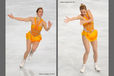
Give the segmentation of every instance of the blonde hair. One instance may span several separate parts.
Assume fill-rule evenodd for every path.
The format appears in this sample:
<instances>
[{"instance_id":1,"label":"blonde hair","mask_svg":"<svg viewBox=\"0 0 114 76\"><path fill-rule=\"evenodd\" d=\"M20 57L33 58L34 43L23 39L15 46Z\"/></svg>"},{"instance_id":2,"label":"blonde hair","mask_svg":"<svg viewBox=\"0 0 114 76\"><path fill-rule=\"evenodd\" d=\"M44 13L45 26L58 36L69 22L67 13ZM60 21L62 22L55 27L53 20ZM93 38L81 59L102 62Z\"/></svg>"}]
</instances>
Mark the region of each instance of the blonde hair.
<instances>
[{"instance_id":1,"label":"blonde hair","mask_svg":"<svg viewBox=\"0 0 114 76\"><path fill-rule=\"evenodd\" d=\"M80 10L85 9L86 10L87 9L86 6L87 5L85 5L82 3L81 2L80 9Z\"/></svg>"}]
</instances>

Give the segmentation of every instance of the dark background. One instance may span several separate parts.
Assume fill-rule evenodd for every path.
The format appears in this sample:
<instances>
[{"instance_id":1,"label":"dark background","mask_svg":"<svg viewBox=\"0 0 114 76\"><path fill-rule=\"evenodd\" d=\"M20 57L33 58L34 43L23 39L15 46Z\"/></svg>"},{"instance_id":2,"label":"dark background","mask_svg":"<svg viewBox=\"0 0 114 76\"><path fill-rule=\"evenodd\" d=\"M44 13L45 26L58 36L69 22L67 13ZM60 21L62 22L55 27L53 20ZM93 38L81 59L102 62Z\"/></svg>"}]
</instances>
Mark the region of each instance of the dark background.
<instances>
[{"instance_id":1,"label":"dark background","mask_svg":"<svg viewBox=\"0 0 114 76\"><path fill-rule=\"evenodd\" d=\"M5 0L0 0L0 76L5 76Z\"/></svg>"}]
</instances>

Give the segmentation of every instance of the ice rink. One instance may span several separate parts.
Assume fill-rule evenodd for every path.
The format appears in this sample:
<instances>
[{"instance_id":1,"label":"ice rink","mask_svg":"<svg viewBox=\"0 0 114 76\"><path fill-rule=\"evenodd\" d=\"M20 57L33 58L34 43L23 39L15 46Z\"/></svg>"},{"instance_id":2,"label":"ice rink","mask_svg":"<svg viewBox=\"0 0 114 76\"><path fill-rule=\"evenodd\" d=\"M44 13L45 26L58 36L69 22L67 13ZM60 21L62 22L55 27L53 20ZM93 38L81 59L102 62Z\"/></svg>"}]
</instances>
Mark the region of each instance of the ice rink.
<instances>
[{"instance_id":1,"label":"ice rink","mask_svg":"<svg viewBox=\"0 0 114 76\"><path fill-rule=\"evenodd\" d=\"M108 60L109 48L108 44L109 42L108 33L109 29L108 20L108 0L63 0L58 0L58 35L58 56L59 54L58 63L58 76L108 76ZM99 73L98 73L94 70L93 63L94 65L93 59L93 55L92 46L90 52L86 66L86 70L85 73L81 74L80 71L80 69L82 65L82 61L83 55L85 51L84 47L82 42L81 33L83 29L84 28L80 25L79 21L73 21L66 24L67 23L64 23L65 16L72 17L79 15L80 11L79 12L79 7L81 3L81 1L83 2L82 3L86 4L87 8L90 9L93 15L94 19L94 25L96 30L97 28L98 32L98 52L99 56L98 63L99 67L103 70Z\"/></svg>"},{"instance_id":2,"label":"ice rink","mask_svg":"<svg viewBox=\"0 0 114 76\"><path fill-rule=\"evenodd\" d=\"M108 0L58 0L58 76L108 76L108 63L109 47L108 45L109 41L108 35L109 37L108 30L109 32L108 13ZM6 76L55 76L56 74L56 1L54 0L6 0L6 31L6 60ZM99 67L103 70L99 73L95 72L93 65L93 55L92 48L91 48L89 56L86 67L86 72L83 74L80 73L80 69L82 65L82 59L84 51L85 51L84 48L81 37L81 33L83 29L81 25L80 26L79 21L74 21L67 23L69 24L64 23L65 16L71 17L76 16L80 13L79 8L81 1L86 4L87 8L90 9L94 17L94 25L96 30L97 28L98 32L98 48L99 58L98 63ZM44 8L44 13L43 18L46 22L49 20L53 23L52 28L47 32L43 29L41 33L42 35L42 40L40 44L35 53L30 61L27 60L27 63L26 63L24 68L22 69L19 68L19 65L23 57L24 53L26 50L26 33L30 30L31 26L31 22L22 22L10 19L7 15L11 13L15 16L19 17L23 17L36 16L36 10L39 6ZM68 2L66 3L63 2Z\"/></svg>"},{"instance_id":3,"label":"ice rink","mask_svg":"<svg viewBox=\"0 0 114 76\"><path fill-rule=\"evenodd\" d=\"M6 76L48 76L55 76L56 74L56 0L21 0L6 0L6 52ZM31 60L29 62L27 59L27 63L26 63L24 68L22 69L19 68L19 65L23 57L24 53L26 50L26 33L30 30L31 26L31 23L29 22L23 22L10 19L7 15L12 13L14 16L19 17L23 17L36 16L36 9L39 7L43 7L44 11L43 18L47 23L49 19L52 23L53 24L51 29L47 32L43 29L41 33L42 35L42 41L41 41L39 46L33 56Z\"/></svg>"}]
</instances>

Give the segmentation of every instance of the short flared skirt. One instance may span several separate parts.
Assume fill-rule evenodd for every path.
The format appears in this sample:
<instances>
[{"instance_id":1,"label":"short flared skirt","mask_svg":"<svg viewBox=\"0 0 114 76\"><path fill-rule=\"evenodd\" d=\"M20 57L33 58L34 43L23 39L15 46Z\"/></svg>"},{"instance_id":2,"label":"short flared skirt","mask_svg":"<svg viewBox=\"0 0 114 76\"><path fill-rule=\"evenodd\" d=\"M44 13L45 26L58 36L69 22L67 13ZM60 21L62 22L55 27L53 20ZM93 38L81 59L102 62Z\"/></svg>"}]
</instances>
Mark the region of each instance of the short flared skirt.
<instances>
[{"instance_id":1,"label":"short flared skirt","mask_svg":"<svg viewBox=\"0 0 114 76\"><path fill-rule=\"evenodd\" d=\"M85 30L82 31L82 35L84 35L89 41L93 41L97 40L98 32L96 29L94 31L90 33L85 31Z\"/></svg>"},{"instance_id":2,"label":"short flared skirt","mask_svg":"<svg viewBox=\"0 0 114 76\"><path fill-rule=\"evenodd\" d=\"M27 34L26 32L26 39L31 41L32 42L40 42L42 40L42 36L41 35L35 36L33 36L30 32L30 30Z\"/></svg>"}]
</instances>

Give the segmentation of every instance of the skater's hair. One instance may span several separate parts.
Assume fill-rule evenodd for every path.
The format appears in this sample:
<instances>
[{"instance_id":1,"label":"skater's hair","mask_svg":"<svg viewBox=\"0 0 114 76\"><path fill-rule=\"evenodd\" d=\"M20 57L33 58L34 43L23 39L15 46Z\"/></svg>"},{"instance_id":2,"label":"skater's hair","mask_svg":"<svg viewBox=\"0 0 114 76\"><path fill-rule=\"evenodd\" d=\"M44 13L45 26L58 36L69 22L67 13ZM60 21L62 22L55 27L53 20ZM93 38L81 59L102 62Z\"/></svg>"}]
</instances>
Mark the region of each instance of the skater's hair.
<instances>
[{"instance_id":1,"label":"skater's hair","mask_svg":"<svg viewBox=\"0 0 114 76\"><path fill-rule=\"evenodd\" d=\"M37 14L40 9L43 11L43 8L42 7L38 7L40 8L37 8L36 12Z\"/></svg>"},{"instance_id":2,"label":"skater's hair","mask_svg":"<svg viewBox=\"0 0 114 76\"><path fill-rule=\"evenodd\" d=\"M80 9L80 10L84 9L87 10L86 5L82 3L81 2Z\"/></svg>"}]
</instances>

